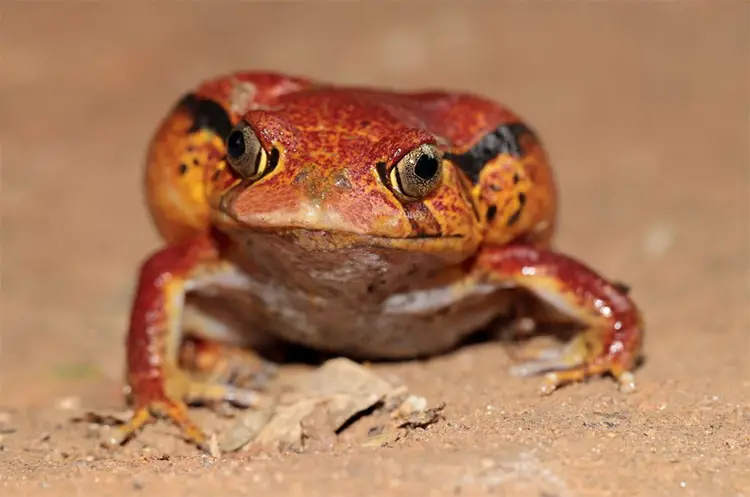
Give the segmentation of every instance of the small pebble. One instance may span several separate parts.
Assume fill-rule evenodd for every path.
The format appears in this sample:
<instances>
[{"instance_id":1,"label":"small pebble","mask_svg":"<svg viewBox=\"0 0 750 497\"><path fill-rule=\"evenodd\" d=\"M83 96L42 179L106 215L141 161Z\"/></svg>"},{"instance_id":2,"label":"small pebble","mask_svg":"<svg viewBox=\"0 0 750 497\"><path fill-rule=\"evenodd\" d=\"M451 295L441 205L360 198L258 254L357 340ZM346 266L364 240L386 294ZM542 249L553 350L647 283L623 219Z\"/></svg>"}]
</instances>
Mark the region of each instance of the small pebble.
<instances>
[{"instance_id":1,"label":"small pebble","mask_svg":"<svg viewBox=\"0 0 750 497\"><path fill-rule=\"evenodd\" d=\"M76 396L70 396L58 400L57 405L58 408L64 410L79 410L81 407L81 399Z\"/></svg>"},{"instance_id":2,"label":"small pebble","mask_svg":"<svg viewBox=\"0 0 750 497\"><path fill-rule=\"evenodd\" d=\"M219 458L221 454L218 441L216 434L212 434L209 439L208 443L208 447L211 457L215 458Z\"/></svg>"},{"instance_id":3,"label":"small pebble","mask_svg":"<svg viewBox=\"0 0 750 497\"><path fill-rule=\"evenodd\" d=\"M662 258L667 254L674 244L675 240L675 233L673 227L669 225L664 224L651 227L642 240L642 250L645 255L654 260Z\"/></svg>"}]
</instances>

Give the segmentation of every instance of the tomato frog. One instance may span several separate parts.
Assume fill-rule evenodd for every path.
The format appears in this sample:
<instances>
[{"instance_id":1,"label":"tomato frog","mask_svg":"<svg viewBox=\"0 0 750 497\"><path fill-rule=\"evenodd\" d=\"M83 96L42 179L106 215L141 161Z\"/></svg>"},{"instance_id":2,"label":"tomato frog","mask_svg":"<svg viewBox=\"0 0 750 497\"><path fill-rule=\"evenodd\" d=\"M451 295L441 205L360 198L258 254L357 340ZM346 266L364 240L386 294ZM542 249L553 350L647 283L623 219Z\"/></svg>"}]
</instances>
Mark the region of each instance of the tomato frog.
<instances>
[{"instance_id":1,"label":"tomato frog","mask_svg":"<svg viewBox=\"0 0 750 497\"><path fill-rule=\"evenodd\" d=\"M580 332L558 349L544 349L513 368L521 376L543 374L542 393L549 393L564 384L610 374L625 392L635 389L633 370L641 353L644 330L642 317L627 288L551 247L559 207L553 172L536 132L515 113L499 103L471 93L433 90L402 91L334 85L306 78L268 72L243 71L202 82L182 98L163 119L148 148L145 171L145 190L150 213L165 244L147 257L140 267L127 336L127 381L134 414L108 442L120 445L158 416L176 424L187 440L205 448L206 434L189 416L187 404L227 401L250 407L257 399L257 392L180 365L187 337L199 339L193 355L213 369L230 350L247 350L251 358L250 335L262 334L321 351L361 359L410 359L443 353L512 310L523 293L581 323ZM192 295L229 296L241 319L225 320L191 300Z\"/></svg>"}]
</instances>

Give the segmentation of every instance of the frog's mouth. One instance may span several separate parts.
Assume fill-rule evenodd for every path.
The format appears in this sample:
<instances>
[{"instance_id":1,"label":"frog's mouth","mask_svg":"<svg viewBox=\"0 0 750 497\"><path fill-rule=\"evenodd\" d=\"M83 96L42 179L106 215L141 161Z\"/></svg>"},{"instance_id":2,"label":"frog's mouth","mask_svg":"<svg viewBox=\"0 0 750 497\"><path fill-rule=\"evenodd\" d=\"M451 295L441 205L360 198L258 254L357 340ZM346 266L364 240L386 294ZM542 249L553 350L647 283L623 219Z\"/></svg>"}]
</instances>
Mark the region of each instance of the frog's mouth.
<instances>
[{"instance_id":1,"label":"frog's mouth","mask_svg":"<svg viewBox=\"0 0 750 497\"><path fill-rule=\"evenodd\" d=\"M311 227L293 223L271 222L249 223L222 210L214 214L213 221L219 228L236 240L243 240L247 243L257 243L270 237L288 240L301 250L308 251L333 251L361 247L368 247L434 253L460 259L473 252L479 244L479 233L455 234L411 234L390 236L357 232L340 226L326 227Z\"/></svg>"},{"instance_id":2,"label":"frog's mouth","mask_svg":"<svg viewBox=\"0 0 750 497\"><path fill-rule=\"evenodd\" d=\"M471 253L479 245L480 235L478 226L468 223L463 227L462 232L427 232L397 216L380 216L377 221L357 223L343 217L334 209L326 209L312 204L283 209L279 204L269 208L259 208L253 205L254 209L238 209L236 203L237 195L230 191L221 197L218 208L212 210L213 222L223 231L230 233L235 238L246 238L254 234L267 236L271 235L293 240L302 250L327 250L357 247L374 247L456 254ZM362 211L362 216L369 219L372 214L368 211Z\"/></svg>"}]
</instances>

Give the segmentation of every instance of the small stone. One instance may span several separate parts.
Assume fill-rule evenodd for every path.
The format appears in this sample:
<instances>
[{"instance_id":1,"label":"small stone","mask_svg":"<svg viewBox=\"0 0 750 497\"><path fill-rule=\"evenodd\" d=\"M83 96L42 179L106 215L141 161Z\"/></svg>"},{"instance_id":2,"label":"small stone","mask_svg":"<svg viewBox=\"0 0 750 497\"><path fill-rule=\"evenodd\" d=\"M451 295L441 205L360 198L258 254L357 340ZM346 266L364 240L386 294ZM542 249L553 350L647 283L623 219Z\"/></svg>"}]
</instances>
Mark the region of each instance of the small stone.
<instances>
[{"instance_id":1,"label":"small stone","mask_svg":"<svg viewBox=\"0 0 750 497\"><path fill-rule=\"evenodd\" d=\"M427 400L423 397L413 395L409 395L399 407L392 413L392 417L396 418L399 417L405 417L416 412L423 412L427 407Z\"/></svg>"},{"instance_id":2,"label":"small stone","mask_svg":"<svg viewBox=\"0 0 750 497\"><path fill-rule=\"evenodd\" d=\"M76 396L69 396L58 400L57 404L57 408L59 409L71 411L74 410L80 410L81 404L81 399Z\"/></svg>"},{"instance_id":3,"label":"small stone","mask_svg":"<svg viewBox=\"0 0 750 497\"><path fill-rule=\"evenodd\" d=\"M208 441L208 449L211 457L215 458L219 458L221 454L217 437L215 434L212 434Z\"/></svg>"}]
</instances>

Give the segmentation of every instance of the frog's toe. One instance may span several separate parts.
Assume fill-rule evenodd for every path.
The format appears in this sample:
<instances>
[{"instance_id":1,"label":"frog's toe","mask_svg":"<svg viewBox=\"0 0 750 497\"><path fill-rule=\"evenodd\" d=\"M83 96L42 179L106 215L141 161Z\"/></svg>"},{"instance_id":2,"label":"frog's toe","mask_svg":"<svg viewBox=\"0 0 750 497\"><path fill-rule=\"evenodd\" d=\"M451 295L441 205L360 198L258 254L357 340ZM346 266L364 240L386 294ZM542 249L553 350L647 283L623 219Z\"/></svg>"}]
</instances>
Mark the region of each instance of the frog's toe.
<instances>
[{"instance_id":1,"label":"frog's toe","mask_svg":"<svg viewBox=\"0 0 750 497\"><path fill-rule=\"evenodd\" d=\"M131 389L134 412L130 419L116 430L103 445L110 447L120 446L135 436L145 425L154 421L158 418L163 418L178 428L185 440L207 451L207 437L203 430L190 418L187 406L191 404L214 405L221 402L228 402L241 407L256 407L268 404L268 398L255 389L240 387L213 379L199 379L194 375L175 368L165 368L165 380L154 385L141 381L135 375L130 379L133 383Z\"/></svg>"},{"instance_id":2,"label":"frog's toe","mask_svg":"<svg viewBox=\"0 0 750 497\"><path fill-rule=\"evenodd\" d=\"M619 387L619 391L623 393L630 393L636 390L635 376L632 372L623 370L616 365L611 364L609 361L601 360L602 361L592 363L586 362L571 368L548 369L540 386L539 391L541 395L549 395L560 387L566 384L585 381L589 378L606 374L610 374L615 377Z\"/></svg>"},{"instance_id":3,"label":"frog's toe","mask_svg":"<svg viewBox=\"0 0 750 497\"><path fill-rule=\"evenodd\" d=\"M618 363L614 363L606 357L599 357L588 355L585 337L581 334L562 347L556 347L537 350L532 353L531 358L512 367L509 372L515 376L526 377L544 374L544 378L539 388L540 395L549 395L560 387L566 384L583 381L591 377L603 375L608 373L616 378L621 392L628 393L635 390L635 379L633 373L622 368Z\"/></svg>"},{"instance_id":4,"label":"frog's toe","mask_svg":"<svg viewBox=\"0 0 750 497\"><path fill-rule=\"evenodd\" d=\"M180 366L197 378L202 377L217 383L224 383L256 389L263 389L278 372L278 367L276 363L263 358L252 350L240 346L192 337L183 344L180 353Z\"/></svg>"},{"instance_id":5,"label":"frog's toe","mask_svg":"<svg viewBox=\"0 0 750 497\"><path fill-rule=\"evenodd\" d=\"M268 384L278 373L279 365L271 361L266 360L253 357L247 357L237 355L227 358L225 373L228 381L234 385L240 385L255 389L264 389Z\"/></svg>"},{"instance_id":6,"label":"frog's toe","mask_svg":"<svg viewBox=\"0 0 750 497\"><path fill-rule=\"evenodd\" d=\"M188 385L184 395L185 401L189 404L201 404L210 405L225 401L240 407L258 407L264 405L268 398L257 389L253 388L242 388L228 383L213 381L197 381L193 380Z\"/></svg>"},{"instance_id":7,"label":"frog's toe","mask_svg":"<svg viewBox=\"0 0 750 497\"><path fill-rule=\"evenodd\" d=\"M578 381L582 381L586 376L584 368L576 368L565 371L552 371L545 374L542 382L539 388L539 394L545 396L551 394L561 386L565 384Z\"/></svg>"},{"instance_id":8,"label":"frog's toe","mask_svg":"<svg viewBox=\"0 0 750 497\"><path fill-rule=\"evenodd\" d=\"M108 448L113 448L123 444L135 436L138 431L145 425L154 420L153 416L148 408L141 408L134 411L130 419L111 433L109 437L104 441L103 445Z\"/></svg>"},{"instance_id":9,"label":"frog's toe","mask_svg":"<svg viewBox=\"0 0 750 497\"><path fill-rule=\"evenodd\" d=\"M589 378L602 375L608 373L612 373L617 379L621 391L625 393L631 384L633 386L631 391L635 389L635 383L632 373L626 372L617 375L605 361L597 364L583 364L567 370L551 371L545 374L543 381L539 389L540 395L549 395L560 387L566 384L585 381Z\"/></svg>"},{"instance_id":10,"label":"frog's toe","mask_svg":"<svg viewBox=\"0 0 750 497\"><path fill-rule=\"evenodd\" d=\"M628 394L637 391L635 376L631 371L625 371L618 376L617 379L620 392Z\"/></svg>"},{"instance_id":11,"label":"frog's toe","mask_svg":"<svg viewBox=\"0 0 750 497\"><path fill-rule=\"evenodd\" d=\"M576 343L570 343L561 347L548 347L531 351L530 349L526 349L523 354L527 359L515 365L510 368L510 374L520 377L524 377L535 376L546 372L564 370L576 367L583 363L583 358L578 348Z\"/></svg>"},{"instance_id":12,"label":"frog's toe","mask_svg":"<svg viewBox=\"0 0 750 497\"><path fill-rule=\"evenodd\" d=\"M112 448L119 446L131 439L147 424L154 421L157 416L166 418L179 429L182 436L189 442L204 450L208 450L206 434L189 417L186 403L164 399L166 400L155 401L143 406L136 408L130 419L124 424L116 429L109 438L104 441L105 447Z\"/></svg>"},{"instance_id":13,"label":"frog's toe","mask_svg":"<svg viewBox=\"0 0 750 497\"><path fill-rule=\"evenodd\" d=\"M525 361L519 364L512 366L509 371L511 375L519 377L526 377L535 376L548 371L563 369L566 366L559 356L555 356L553 351L549 351L549 357L539 357L538 359Z\"/></svg>"}]
</instances>

